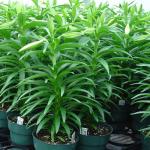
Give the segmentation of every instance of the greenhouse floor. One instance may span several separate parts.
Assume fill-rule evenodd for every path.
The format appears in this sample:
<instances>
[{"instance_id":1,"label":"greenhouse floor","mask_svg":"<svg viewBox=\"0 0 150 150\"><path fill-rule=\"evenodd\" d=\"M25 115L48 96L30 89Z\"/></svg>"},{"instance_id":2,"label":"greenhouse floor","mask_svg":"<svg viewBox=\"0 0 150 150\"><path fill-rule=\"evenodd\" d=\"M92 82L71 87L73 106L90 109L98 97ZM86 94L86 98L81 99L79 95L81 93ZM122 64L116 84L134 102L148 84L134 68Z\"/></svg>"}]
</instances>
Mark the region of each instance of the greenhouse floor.
<instances>
[{"instance_id":1,"label":"greenhouse floor","mask_svg":"<svg viewBox=\"0 0 150 150\"><path fill-rule=\"evenodd\" d=\"M131 130L127 130L129 131L124 132L126 131L121 131L117 133L113 133L111 136L110 140L106 147L106 150L141 150L141 144L139 139L138 134L133 133ZM22 147L11 144L10 140L9 139L9 132L7 130L1 129L0 130L0 150L34 150L34 148L32 147Z\"/></svg>"}]
</instances>

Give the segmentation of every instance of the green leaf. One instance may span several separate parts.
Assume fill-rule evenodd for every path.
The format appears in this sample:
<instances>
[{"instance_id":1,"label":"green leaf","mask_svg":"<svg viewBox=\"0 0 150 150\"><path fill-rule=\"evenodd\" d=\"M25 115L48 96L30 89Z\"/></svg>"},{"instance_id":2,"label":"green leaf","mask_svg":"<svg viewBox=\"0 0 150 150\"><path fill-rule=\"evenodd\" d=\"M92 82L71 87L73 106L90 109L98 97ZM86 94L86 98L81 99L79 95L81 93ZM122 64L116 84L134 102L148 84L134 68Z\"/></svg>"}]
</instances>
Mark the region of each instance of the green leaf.
<instances>
[{"instance_id":1,"label":"green leaf","mask_svg":"<svg viewBox=\"0 0 150 150\"><path fill-rule=\"evenodd\" d=\"M74 122L75 123L80 127L81 127L81 121L79 117L74 113L72 112L67 113L70 114L72 118L69 119L72 119Z\"/></svg>"},{"instance_id":2,"label":"green leaf","mask_svg":"<svg viewBox=\"0 0 150 150\"><path fill-rule=\"evenodd\" d=\"M12 27L16 20L12 20L12 21L1 24L0 25L0 30L9 29Z\"/></svg>"},{"instance_id":3,"label":"green leaf","mask_svg":"<svg viewBox=\"0 0 150 150\"><path fill-rule=\"evenodd\" d=\"M32 112L33 112L33 111L36 107L42 103L42 100L39 100L32 105L30 105L30 107L26 110L28 111L25 111L23 115L25 116Z\"/></svg>"},{"instance_id":4,"label":"green leaf","mask_svg":"<svg viewBox=\"0 0 150 150\"><path fill-rule=\"evenodd\" d=\"M54 100L55 96L56 95L51 95L48 102L47 106L45 107L44 114L46 115L50 110L49 109L51 108L53 100Z\"/></svg>"},{"instance_id":5,"label":"green leaf","mask_svg":"<svg viewBox=\"0 0 150 150\"><path fill-rule=\"evenodd\" d=\"M14 73L10 74L7 79L5 83L0 92L1 93L4 91L7 86L11 83L13 79L17 74L15 71Z\"/></svg>"},{"instance_id":6,"label":"green leaf","mask_svg":"<svg viewBox=\"0 0 150 150\"><path fill-rule=\"evenodd\" d=\"M37 6L38 6L38 0L32 0L33 3Z\"/></svg>"},{"instance_id":7,"label":"green leaf","mask_svg":"<svg viewBox=\"0 0 150 150\"><path fill-rule=\"evenodd\" d=\"M61 107L60 110L63 122L65 123L66 121L66 110L65 109Z\"/></svg>"},{"instance_id":8,"label":"green leaf","mask_svg":"<svg viewBox=\"0 0 150 150\"><path fill-rule=\"evenodd\" d=\"M128 23L125 28L125 33L127 36L130 32L130 27Z\"/></svg>"},{"instance_id":9,"label":"green leaf","mask_svg":"<svg viewBox=\"0 0 150 150\"><path fill-rule=\"evenodd\" d=\"M26 45L19 50L20 52L23 51L30 50L39 46L45 42L47 40L43 39L42 40L33 42Z\"/></svg>"},{"instance_id":10,"label":"green leaf","mask_svg":"<svg viewBox=\"0 0 150 150\"><path fill-rule=\"evenodd\" d=\"M105 59L100 58L99 61L103 67L104 67L108 74L109 76L110 74L109 67L107 61L103 60Z\"/></svg>"},{"instance_id":11,"label":"green leaf","mask_svg":"<svg viewBox=\"0 0 150 150\"><path fill-rule=\"evenodd\" d=\"M92 34L95 30L95 28L88 28L82 32L84 33L82 34Z\"/></svg>"},{"instance_id":12,"label":"green leaf","mask_svg":"<svg viewBox=\"0 0 150 150\"><path fill-rule=\"evenodd\" d=\"M63 85L61 88L61 97L64 95L65 91L65 87Z\"/></svg>"},{"instance_id":13,"label":"green leaf","mask_svg":"<svg viewBox=\"0 0 150 150\"><path fill-rule=\"evenodd\" d=\"M51 16L48 20L48 28L52 36L54 33L54 22L52 17Z\"/></svg>"},{"instance_id":14,"label":"green leaf","mask_svg":"<svg viewBox=\"0 0 150 150\"><path fill-rule=\"evenodd\" d=\"M40 114L40 115L37 121L36 125L40 125L39 124L43 119L46 115L44 113Z\"/></svg>"},{"instance_id":15,"label":"green leaf","mask_svg":"<svg viewBox=\"0 0 150 150\"><path fill-rule=\"evenodd\" d=\"M56 134L58 133L60 126L60 116L58 115L57 114L54 118L54 122Z\"/></svg>"},{"instance_id":16,"label":"green leaf","mask_svg":"<svg viewBox=\"0 0 150 150\"><path fill-rule=\"evenodd\" d=\"M49 118L44 118L39 124L37 127L37 132L36 130L37 133L43 129L46 124L50 121Z\"/></svg>"},{"instance_id":17,"label":"green leaf","mask_svg":"<svg viewBox=\"0 0 150 150\"><path fill-rule=\"evenodd\" d=\"M55 95L51 95L48 102L48 105L52 105L51 104L55 97Z\"/></svg>"},{"instance_id":18,"label":"green leaf","mask_svg":"<svg viewBox=\"0 0 150 150\"><path fill-rule=\"evenodd\" d=\"M70 138L71 134L69 126L65 123L62 123L62 125L64 128L68 136L68 138Z\"/></svg>"},{"instance_id":19,"label":"green leaf","mask_svg":"<svg viewBox=\"0 0 150 150\"><path fill-rule=\"evenodd\" d=\"M69 32L62 34L61 37L68 38L76 38L83 35L83 33L81 32Z\"/></svg>"}]
</instances>

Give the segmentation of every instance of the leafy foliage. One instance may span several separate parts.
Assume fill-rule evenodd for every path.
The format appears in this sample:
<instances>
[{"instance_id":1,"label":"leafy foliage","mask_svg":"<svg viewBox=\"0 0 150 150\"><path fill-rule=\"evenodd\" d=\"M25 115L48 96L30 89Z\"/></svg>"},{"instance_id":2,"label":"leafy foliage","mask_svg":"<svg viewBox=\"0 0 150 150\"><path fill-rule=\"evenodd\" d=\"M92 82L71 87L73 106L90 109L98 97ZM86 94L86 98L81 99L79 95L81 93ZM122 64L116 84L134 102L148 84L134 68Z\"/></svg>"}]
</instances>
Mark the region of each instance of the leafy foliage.
<instances>
[{"instance_id":1,"label":"leafy foliage","mask_svg":"<svg viewBox=\"0 0 150 150\"><path fill-rule=\"evenodd\" d=\"M70 3L66 5L58 5L56 0L51 5L48 1L41 6L38 0L33 0L34 6L24 6L12 3L7 5L0 4L0 68L0 105L2 110L4 106L9 111L17 110L23 118L29 116L28 124L37 127L37 133L43 130L47 130L50 137L50 141L54 142L57 136L65 133L70 138L73 131L78 129L85 124L89 127L93 127L98 123L105 122L105 116L110 114L108 110L110 103L114 103L120 99L130 99L134 94L134 99L139 100L135 103L147 103L147 97L149 94L148 73L147 69L149 66L149 22L150 14L143 11L142 6L138 8L132 4L123 3L117 8L113 10L106 4L101 4L97 7L94 1L87 6L77 0L70 0ZM143 92L137 95L136 90ZM137 89L134 86L139 85Z\"/></svg>"}]
</instances>

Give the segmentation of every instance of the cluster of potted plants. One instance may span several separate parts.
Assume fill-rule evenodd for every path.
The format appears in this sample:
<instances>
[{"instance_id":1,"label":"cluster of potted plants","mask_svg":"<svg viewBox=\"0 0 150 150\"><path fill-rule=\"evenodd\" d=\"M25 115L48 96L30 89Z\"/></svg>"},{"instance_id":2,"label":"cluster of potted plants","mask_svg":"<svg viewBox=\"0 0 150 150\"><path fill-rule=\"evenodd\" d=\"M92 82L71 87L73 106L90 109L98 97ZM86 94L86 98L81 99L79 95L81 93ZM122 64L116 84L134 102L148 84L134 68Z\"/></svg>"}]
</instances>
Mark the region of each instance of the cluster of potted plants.
<instances>
[{"instance_id":1,"label":"cluster of potted plants","mask_svg":"<svg viewBox=\"0 0 150 150\"><path fill-rule=\"evenodd\" d=\"M150 123L149 125L150 119L149 96L149 89L150 91L149 84L149 62L148 64L149 59L148 58L146 63L142 63L138 64L137 68L136 69L136 73L142 76L141 80L140 80L136 83L135 83L137 86L136 91L138 91L138 92L133 98L132 104L137 106L137 112L133 113L134 117L134 125L136 125L135 127L142 133L141 136L143 143L143 150L145 150L149 149L150 143L149 144L150 140L149 134L150 130Z\"/></svg>"},{"instance_id":2,"label":"cluster of potted plants","mask_svg":"<svg viewBox=\"0 0 150 150\"><path fill-rule=\"evenodd\" d=\"M12 143L19 145L31 146L34 143L35 150L57 150L76 150L93 150L104 149L113 130L111 126L107 124L107 117L111 116L111 107L119 103L124 104L124 100L130 102L130 98L135 99L132 103L140 103L144 109L148 106L143 107L143 103L148 103L147 94L143 100L144 94L139 93L139 91L145 93L149 87L148 83L143 85L148 79L144 68L145 62L149 62L148 58L149 24L145 20L150 17L149 13L144 12L142 8L125 3L121 5L115 10L111 9L107 4L100 4L98 7L93 1L87 5L77 0L70 0L70 3L65 5L57 5L57 0L52 3L46 2L41 4L37 1L33 0L34 6L25 6L13 3L6 5L0 3L0 37L0 128L9 128ZM142 112L147 116L147 110ZM135 89L135 85L140 85ZM143 65L136 65L142 63Z\"/></svg>"}]
</instances>

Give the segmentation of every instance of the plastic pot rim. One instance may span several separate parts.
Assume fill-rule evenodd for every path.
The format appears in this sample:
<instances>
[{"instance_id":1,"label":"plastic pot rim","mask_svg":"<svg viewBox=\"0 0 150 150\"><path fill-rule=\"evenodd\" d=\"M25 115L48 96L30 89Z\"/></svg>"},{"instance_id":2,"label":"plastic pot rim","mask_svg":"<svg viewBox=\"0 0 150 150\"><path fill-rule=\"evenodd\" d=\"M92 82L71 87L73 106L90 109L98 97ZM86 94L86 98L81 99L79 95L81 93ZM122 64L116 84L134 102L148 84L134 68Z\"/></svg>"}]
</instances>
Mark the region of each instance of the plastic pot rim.
<instances>
[{"instance_id":1,"label":"plastic pot rim","mask_svg":"<svg viewBox=\"0 0 150 150\"><path fill-rule=\"evenodd\" d=\"M59 145L57 146L63 146L64 145L65 146L70 145L74 145L78 143L79 142L79 138L77 137L75 142L74 143L62 144L51 144L50 142L50 144L37 138L36 133L35 131L32 132L33 140L34 142L34 138L39 141L44 143L48 145L55 145L53 146L57 145L55 146Z\"/></svg>"},{"instance_id":2,"label":"plastic pot rim","mask_svg":"<svg viewBox=\"0 0 150 150\"><path fill-rule=\"evenodd\" d=\"M79 134L80 136L93 137L104 137L112 134L113 130L113 127L111 125L107 124L103 123L105 124L101 124L107 126L110 130L110 132L104 135L85 135Z\"/></svg>"},{"instance_id":3,"label":"plastic pot rim","mask_svg":"<svg viewBox=\"0 0 150 150\"><path fill-rule=\"evenodd\" d=\"M9 115L7 115L7 117L8 123L15 124L19 126L22 126L26 128L30 128L26 125L28 124L21 124L23 125L17 124L17 123L12 121L10 118L10 117L14 116L18 116L14 114L13 115L11 114Z\"/></svg>"}]
</instances>

